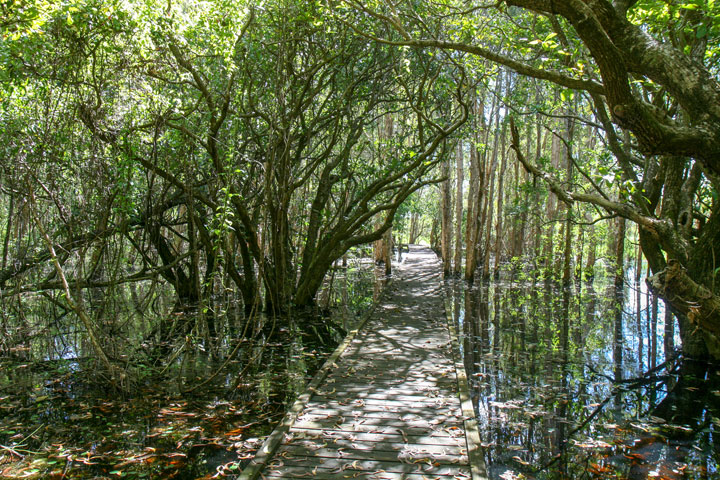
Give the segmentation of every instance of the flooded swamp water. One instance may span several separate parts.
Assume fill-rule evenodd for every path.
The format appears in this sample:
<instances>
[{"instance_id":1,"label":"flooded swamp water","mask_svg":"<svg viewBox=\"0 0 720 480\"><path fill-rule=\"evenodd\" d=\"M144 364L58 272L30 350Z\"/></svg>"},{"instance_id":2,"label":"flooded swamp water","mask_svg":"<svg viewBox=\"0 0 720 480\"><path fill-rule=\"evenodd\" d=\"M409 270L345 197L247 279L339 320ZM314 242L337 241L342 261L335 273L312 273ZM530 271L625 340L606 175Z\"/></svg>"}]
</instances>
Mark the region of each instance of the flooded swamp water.
<instances>
[{"instance_id":1,"label":"flooded swamp water","mask_svg":"<svg viewBox=\"0 0 720 480\"><path fill-rule=\"evenodd\" d=\"M613 287L578 283L566 289L543 283L505 279L477 283L471 289L463 282L448 283L447 290L455 321L462 335L461 342L490 479L649 479L719 479L720 445L716 436L720 427L720 366L701 365L676 357L677 329L665 331L663 304L653 303L643 284L627 284L619 296Z\"/></svg>"},{"instance_id":2,"label":"flooded swamp water","mask_svg":"<svg viewBox=\"0 0 720 480\"><path fill-rule=\"evenodd\" d=\"M169 478L180 479L215 478L237 474L290 404L341 339L341 330L323 336L324 324L315 312L275 322L268 319L251 339L239 340L245 320L229 313L216 317L217 338L208 338L205 332L193 332L170 346L156 362L145 361L131 365L137 353L113 350L115 362L125 359L136 383L128 394L120 395L101 387L87 373L93 371L92 350L80 326L64 314L51 321L37 313L27 315L18 325L5 315L3 329L14 333L15 343L0 350L0 478L82 478L118 479ZM332 321L347 331L373 303L386 279L370 262L351 262L349 267L335 269L319 296L319 306ZM105 334L121 337L125 343L140 345L150 331L144 318L129 317L122 330Z\"/></svg>"}]
</instances>

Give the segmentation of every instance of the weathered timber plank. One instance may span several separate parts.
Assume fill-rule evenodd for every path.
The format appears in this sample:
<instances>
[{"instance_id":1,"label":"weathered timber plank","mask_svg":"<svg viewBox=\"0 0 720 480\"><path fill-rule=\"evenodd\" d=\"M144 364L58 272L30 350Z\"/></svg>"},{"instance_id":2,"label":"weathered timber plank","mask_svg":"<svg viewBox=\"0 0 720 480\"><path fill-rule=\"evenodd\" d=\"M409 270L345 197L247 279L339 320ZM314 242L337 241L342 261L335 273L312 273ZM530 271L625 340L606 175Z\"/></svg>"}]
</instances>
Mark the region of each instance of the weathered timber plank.
<instances>
[{"instance_id":1,"label":"weathered timber plank","mask_svg":"<svg viewBox=\"0 0 720 480\"><path fill-rule=\"evenodd\" d=\"M445 436L456 437L460 435L464 435L464 429L460 426L422 426L418 424L407 424L403 425L398 422L394 425L365 423L357 422L341 422L325 421L315 422L303 421L301 422L296 422L292 429L311 429L334 430L347 432L364 433L379 433L383 434L396 433L400 431L407 435L424 435L428 432L431 432L433 436Z\"/></svg>"},{"instance_id":2,"label":"weathered timber plank","mask_svg":"<svg viewBox=\"0 0 720 480\"><path fill-rule=\"evenodd\" d=\"M426 414L419 414L414 411L408 412L392 412L383 410L375 411L365 411L358 409L353 409L345 407L341 408L323 408L315 406L310 406L302 413L314 415L340 415L349 418L375 418L398 419L403 419L410 422L429 418ZM463 417L459 412L455 414L447 412L442 414L437 414L431 417L437 420L447 420L453 422L462 421Z\"/></svg>"},{"instance_id":3,"label":"weathered timber plank","mask_svg":"<svg viewBox=\"0 0 720 480\"><path fill-rule=\"evenodd\" d=\"M318 389L315 393L319 395L344 395L348 396L352 395L369 397L382 398L382 396L422 396L428 398L442 397L447 398L447 392L442 391L439 387L428 385L419 385L413 388L409 388L401 386L368 384L360 386L353 386L347 384L343 386L332 386L328 385L323 388Z\"/></svg>"},{"instance_id":4,"label":"weathered timber plank","mask_svg":"<svg viewBox=\"0 0 720 480\"><path fill-rule=\"evenodd\" d=\"M402 442L371 442L338 438L334 439L330 438L295 438L291 443L287 443L280 447L281 449L291 446L297 446L312 449L323 448L346 449L370 451L383 451L399 453L405 451L417 451L445 455L457 455L459 456L467 454L467 448L463 445L418 444Z\"/></svg>"},{"instance_id":5,"label":"weathered timber plank","mask_svg":"<svg viewBox=\"0 0 720 480\"><path fill-rule=\"evenodd\" d=\"M426 376L414 378L408 378L388 375L382 376L377 375L373 376L359 376L351 377L349 374L346 378L337 376L327 380L325 384L330 387L336 387L346 385L362 386L363 385L371 385L403 386L406 388L421 387L425 386L450 388L455 386L455 378L448 376L438 377L430 376Z\"/></svg>"},{"instance_id":6,"label":"weathered timber plank","mask_svg":"<svg viewBox=\"0 0 720 480\"><path fill-rule=\"evenodd\" d=\"M349 470L375 472L380 471L402 473L411 473L425 475L454 475L464 471L470 471L469 467L441 465L436 466L430 463L423 463L411 464L400 462L387 462L371 460L358 460L308 457L300 458L275 458L266 466L266 471L278 470L282 472L287 467L297 467L311 469L316 465L320 469L337 473Z\"/></svg>"},{"instance_id":7,"label":"weathered timber plank","mask_svg":"<svg viewBox=\"0 0 720 480\"><path fill-rule=\"evenodd\" d=\"M429 420L425 418L413 420L399 418L387 418L361 417L337 415L314 415L303 413L297 420L296 425L305 424L321 424L325 426L332 425L339 425L344 428L347 425L353 428L360 428L366 425L368 428L387 427L412 428L421 429L425 431L439 428L446 429L462 429L463 423L462 418L453 418L435 419Z\"/></svg>"},{"instance_id":8,"label":"weathered timber plank","mask_svg":"<svg viewBox=\"0 0 720 480\"><path fill-rule=\"evenodd\" d=\"M315 395L312 399L313 404L329 405L332 402L336 402L341 405L357 406L361 406L365 405L372 406L376 405L381 406L385 405L392 406L414 408L425 408L432 409L440 407L460 408L461 404L458 398L448 397L414 397L394 398L390 396L386 398L378 398L378 396L360 396L356 397L352 396L332 394L334 395Z\"/></svg>"},{"instance_id":9,"label":"weathered timber plank","mask_svg":"<svg viewBox=\"0 0 720 480\"><path fill-rule=\"evenodd\" d=\"M454 452L450 454L427 452L419 449L415 451L409 450L392 451L344 448L310 448L293 445L284 445L277 451L276 457L285 459L292 458L312 457L357 460L368 460L411 463L412 464L424 462L433 464L450 465L458 464L467 465L468 460L466 455L460 455Z\"/></svg>"},{"instance_id":10,"label":"weathered timber plank","mask_svg":"<svg viewBox=\"0 0 720 480\"><path fill-rule=\"evenodd\" d=\"M375 442L387 442L417 444L440 445L466 446L466 442L464 436L459 436L455 437L434 435L433 432L429 432L425 435L408 435L400 432L394 433L375 433L349 432L337 430L325 429L298 429L292 428L285 439L289 440L310 438L335 439L342 439L354 441Z\"/></svg>"},{"instance_id":11,"label":"weathered timber plank","mask_svg":"<svg viewBox=\"0 0 720 480\"><path fill-rule=\"evenodd\" d=\"M451 377L447 375L443 376L425 375L408 375L388 374L382 371L376 372L361 372L349 373L337 376L333 378L340 380L351 378L358 382L371 381L379 382L384 381L406 382L415 383L436 384L442 382L448 381L448 384L454 384L455 380L454 375ZM327 382L331 384L332 382Z\"/></svg>"},{"instance_id":12,"label":"weathered timber plank","mask_svg":"<svg viewBox=\"0 0 720 480\"><path fill-rule=\"evenodd\" d=\"M402 415L407 414L419 414L431 417L442 413L452 415L463 415L459 405L454 407L450 406L444 406L440 409L432 406L420 405L404 405L399 402L391 404L374 404L369 402L360 404L346 404L336 401L327 401L321 404L312 403L308 405L308 409L314 409L318 408L333 409L342 412L353 414L357 411L361 411L370 413L375 412L388 412Z\"/></svg>"},{"instance_id":13,"label":"weathered timber plank","mask_svg":"<svg viewBox=\"0 0 720 480\"><path fill-rule=\"evenodd\" d=\"M320 468L306 469L292 467L288 467L281 472L275 471L263 472L263 478L304 479L330 480L347 479L384 480L468 480L471 474L461 471L454 475L432 475L405 473L387 472L381 471L377 472L353 471L348 470L339 472L329 473Z\"/></svg>"}]
</instances>

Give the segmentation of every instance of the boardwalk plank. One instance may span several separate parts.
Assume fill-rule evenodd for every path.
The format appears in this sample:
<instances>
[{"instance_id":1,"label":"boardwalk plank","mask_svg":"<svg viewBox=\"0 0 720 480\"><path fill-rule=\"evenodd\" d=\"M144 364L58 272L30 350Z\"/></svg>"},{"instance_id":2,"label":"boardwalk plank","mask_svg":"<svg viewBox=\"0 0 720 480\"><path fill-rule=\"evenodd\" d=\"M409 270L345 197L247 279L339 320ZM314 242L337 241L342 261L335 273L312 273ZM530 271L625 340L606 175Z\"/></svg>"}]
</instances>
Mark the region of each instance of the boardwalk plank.
<instances>
[{"instance_id":1,"label":"boardwalk plank","mask_svg":"<svg viewBox=\"0 0 720 480\"><path fill-rule=\"evenodd\" d=\"M354 441L377 442L388 442L437 445L443 445L466 446L464 435L454 437L436 434L430 431L423 435L409 435L406 433L398 431L395 433L370 433L346 431L327 429L297 429L293 428L289 434L293 439L300 438L321 438L330 440L335 439L342 439Z\"/></svg>"},{"instance_id":2,"label":"boardwalk plank","mask_svg":"<svg viewBox=\"0 0 720 480\"><path fill-rule=\"evenodd\" d=\"M279 448L279 452L286 448L293 447L301 447L311 449L327 448L379 452L393 452L397 455L403 452L417 452L440 455L453 455L462 456L467 455L467 450L466 446L426 444L399 442L365 442L358 440L350 440L339 438L334 439L330 438L293 438L292 442L287 443Z\"/></svg>"},{"instance_id":3,"label":"boardwalk plank","mask_svg":"<svg viewBox=\"0 0 720 480\"><path fill-rule=\"evenodd\" d=\"M346 471L353 471L411 473L425 475L454 475L464 471L470 472L468 467L441 465L435 465L424 462L417 463L389 462L374 460L359 460L314 457L286 458L274 458L265 470L270 471L276 469L281 472L288 468L297 467L311 469L317 467L319 471L339 473Z\"/></svg>"},{"instance_id":4,"label":"boardwalk plank","mask_svg":"<svg viewBox=\"0 0 720 480\"><path fill-rule=\"evenodd\" d=\"M349 405L353 406L360 405L383 405L414 408L430 409L444 407L460 407L460 402L457 398L447 397L421 397L423 396L397 398L388 395L384 398L380 398L376 395L371 396L367 395L363 396L345 395L332 394L334 395L315 395L313 398L313 403L327 405L331 402L335 402L341 405Z\"/></svg>"},{"instance_id":5,"label":"boardwalk plank","mask_svg":"<svg viewBox=\"0 0 720 480\"><path fill-rule=\"evenodd\" d=\"M332 480L345 479L388 480L466 480L470 478L470 474L464 472L460 472L454 475L438 475L414 474L390 472L382 472L346 471L330 473L324 471L320 469L309 470L294 467L285 469L281 472L275 470L271 471L263 472L263 478L302 479Z\"/></svg>"},{"instance_id":6,"label":"boardwalk plank","mask_svg":"<svg viewBox=\"0 0 720 480\"><path fill-rule=\"evenodd\" d=\"M363 418L349 417L338 415L314 415L305 413L298 418L295 428L300 428L299 424L314 423L326 425L351 425L357 427L367 426L368 427L375 427L384 426L388 427L413 428L421 429L425 431L440 428L444 429L453 428L461 428L463 424L462 419L448 418L434 419L430 420L423 418L422 419L410 420L403 418L379 418L367 417Z\"/></svg>"},{"instance_id":7,"label":"boardwalk plank","mask_svg":"<svg viewBox=\"0 0 720 480\"><path fill-rule=\"evenodd\" d=\"M409 423L393 422L396 425L379 424L372 424L356 422L335 422L329 421L313 422L303 421L296 424L292 430L317 429L330 429L348 432L365 433L374 433L387 434L401 432L409 436L422 436L429 432L434 436L443 436L456 437L460 435L465 435L461 425L450 427L444 426L426 426L418 423L414 424Z\"/></svg>"},{"instance_id":8,"label":"boardwalk plank","mask_svg":"<svg viewBox=\"0 0 720 480\"><path fill-rule=\"evenodd\" d=\"M378 411L364 411L360 409L336 408L323 408L315 406L309 406L304 412L304 414L319 415L340 415L349 418L375 418L398 419L404 420L410 422L423 420L428 418L427 414L415 411L397 412L386 411L382 410ZM437 414L432 417L433 419L452 422L462 421L463 417L460 413L451 413L447 412L444 414Z\"/></svg>"},{"instance_id":9,"label":"boardwalk plank","mask_svg":"<svg viewBox=\"0 0 720 480\"><path fill-rule=\"evenodd\" d=\"M291 443L284 444L279 450L293 446L311 449L329 448L371 451L383 451L394 452L398 454L402 452L423 452L441 455L449 454L461 456L467 454L467 449L463 446L447 445L425 444L415 444L403 442L367 442L354 440L317 438L311 439L308 438L300 439L295 438Z\"/></svg>"},{"instance_id":10,"label":"boardwalk plank","mask_svg":"<svg viewBox=\"0 0 720 480\"><path fill-rule=\"evenodd\" d=\"M438 453L423 451L423 449L394 451L345 448L310 448L293 445L289 445L281 448L275 456L282 458L305 457L312 456L320 458L332 458L353 460L364 459L390 462L419 463L423 462L436 463L444 465L467 464L468 460L467 455L462 455L455 452L449 453Z\"/></svg>"}]
</instances>

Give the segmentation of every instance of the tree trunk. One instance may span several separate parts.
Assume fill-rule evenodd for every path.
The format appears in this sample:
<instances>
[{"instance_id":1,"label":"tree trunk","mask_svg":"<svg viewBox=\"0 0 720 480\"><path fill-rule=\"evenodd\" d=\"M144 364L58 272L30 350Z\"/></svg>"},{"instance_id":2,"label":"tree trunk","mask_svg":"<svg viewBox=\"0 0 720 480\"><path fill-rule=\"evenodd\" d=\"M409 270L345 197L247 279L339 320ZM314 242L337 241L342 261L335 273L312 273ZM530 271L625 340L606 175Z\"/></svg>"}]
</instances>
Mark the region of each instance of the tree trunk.
<instances>
[{"instance_id":1,"label":"tree trunk","mask_svg":"<svg viewBox=\"0 0 720 480\"><path fill-rule=\"evenodd\" d=\"M432 219L430 234L430 246L432 250L436 251L436 252L440 250L438 247L439 242L438 237L438 220L437 215L434 215Z\"/></svg>"},{"instance_id":2,"label":"tree trunk","mask_svg":"<svg viewBox=\"0 0 720 480\"><path fill-rule=\"evenodd\" d=\"M507 154L506 143L507 123L504 121L500 135L501 153L501 164L498 176L497 203L497 214L494 256L494 264L493 275L497 278L499 274L499 267L502 260L502 242L506 235L503 231L503 213L505 192L504 187L505 174L507 163Z\"/></svg>"},{"instance_id":3,"label":"tree trunk","mask_svg":"<svg viewBox=\"0 0 720 480\"><path fill-rule=\"evenodd\" d=\"M291 255L290 234L289 221L286 207L281 206L268 209L270 213L269 245L270 263L263 273L266 280L267 294L266 308L271 314L278 314L286 311L290 306L292 295L295 285L294 272Z\"/></svg>"},{"instance_id":4,"label":"tree trunk","mask_svg":"<svg viewBox=\"0 0 720 480\"><path fill-rule=\"evenodd\" d=\"M12 222L14 214L14 210L15 196L11 194L9 201L7 220L3 242L2 256L2 260L0 266L0 270L4 271L6 269L8 256L10 235L11 234Z\"/></svg>"},{"instance_id":5,"label":"tree trunk","mask_svg":"<svg viewBox=\"0 0 720 480\"><path fill-rule=\"evenodd\" d=\"M419 223L418 225L419 215L416 213L412 213L410 223L410 229L408 241L409 244L415 244L417 240L419 233Z\"/></svg>"},{"instance_id":6,"label":"tree trunk","mask_svg":"<svg viewBox=\"0 0 720 480\"><path fill-rule=\"evenodd\" d=\"M615 267L614 284L617 289L622 289L624 284L624 253L626 230L626 221L624 217L619 217L617 220L617 232L615 248L615 256L614 269Z\"/></svg>"},{"instance_id":7,"label":"tree trunk","mask_svg":"<svg viewBox=\"0 0 720 480\"><path fill-rule=\"evenodd\" d=\"M495 185L495 176L494 174L496 158L493 154L487 175L489 187L486 199L486 208L488 209L483 226L485 235L483 250L483 268L482 272L483 278L490 278L490 249L492 228L492 221L494 214L494 201L493 201Z\"/></svg>"},{"instance_id":8,"label":"tree trunk","mask_svg":"<svg viewBox=\"0 0 720 480\"><path fill-rule=\"evenodd\" d=\"M638 356L640 371L643 371L643 345L642 320L642 295L640 285L640 281L642 274L642 268L643 264L642 259L642 250L641 245L638 245L637 253L637 260L635 270L635 281L634 286L636 294L635 298L636 308L635 314L636 316L636 326L638 334Z\"/></svg>"},{"instance_id":9,"label":"tree trunk","mask_svg":"<svg viewBox=\"0 0 720 480\"><path fill-rule=\"evenodd\" d=\"M571 250L572 230L573 219L572 212L572 207L569 205L565 205L566 210L565 227L565 241L564 250L563 273L562 281L564 286L570 285L571 281L571 264L572 254ZM573 152L569 150L569 146L564 146L565 155L566 175L565 183L568 190L572 189L573 179L573 163L571 159ZM572 145L574 128L573 122L571 118L567 118L565 122L565 138L568 142L567 145Z\"/></svg>"},{"instance_id":10,"label":"tree trunk","mask_svg":"<svg viewBox=\"0 0 720 480\"><path fill-rule=\"evenodd\" d=\"M442 161L442 170L441 174L445 179L441 184L441 254L443 266L443 274L446 278L451 272L451 253L452 231L452 213L450 183L450 165L449 156Z\"/></svg>"},{"instance_id":11,"label":"tree trunk","mask_svg":"<svg viewBox=\"0 0 720 480\"><path fill-rule=\"evenodd\" d=\"M455 214L455 248L453 272L455 276L460 276L462 269L462 246L463 202L464 163L463 152L463 146L462 141L458 141L456 149L456 191Z\"/></svg>"},{"instance_id":12,"label":"tree trunk","mask_svg":"<svg viewBox=\"0 0 720 480\"><path fill-rule=\"evenodd\" d=\"M533 248L534 260L534 268L533 273L535 277L541 272L542 252L542 220L540 214L534 216L535 220L534 225L534 244ZM535 158L540 158L542 154L543 142L543 131L540 120L538 115L535 120L536 130ZM540 192L537 184L538 180L537 177L533 177L533 205L539 209L540 201ZM536 93L536 101L540 101L539 89Z\"/></svg>"},{"instance_id":13,"label":"tree trunk","mask_svg":"<svg viewBox=\"0 0 720 480\"><path fill-rule=\"evenodd\" d=\"M383 236L374 243L375 248L374 253L374 257L376 264L384 264L386 275L390 275L392 270L391 255L392 257L392 226L383 235ZM394 127L392 116L388 114L384 118L383 124L379 134L381 146L384 148L382 161L387 161L390 154L390 140L393 136ZM378 226L384 224L384 219L381 221L378 216Z\"/></svg>"},{"instance_id":14,"label":"tree trunk","mask_svg":"<svg viewBox=\"0 0 720 480\"><path fill-rule=\"evenodd\" d=\"M664 302L665 303L664 324L664 343L665 357L667 358L674 354L675 347L674 344L674 319L670 304L668 302Z\"/></svg>"},{"instance_id":15,"label":"tree trunk","mask_svg":"<svg viewBox=\"0 0 720 480\"><path fill-rule=\"evenodd\" d=\"M384 257L385 275L391 275L392 271L392 252L393 244L392 227L387 229L383 235L384 249L383 247Z\"/></svg>"},{"instance_id":16,"label":"tree trunk","mask_svg":"<svg viewBox=\"0 0 720 480\"><path fill-rule=\"evenodd\" d=\"M471 283L474 281L474 277L477 266L477 245L479 229L478 228L478 218L480 206L480 194L479 190L480 184L480 171L478 157L478 153L475 145L470 144L470 190L468 196L466 231L465 243L466 249L465 280Z\"/></svg>"},{"instance_id":17,"label":"tree trunk","mask_svg":"<svg viewBox=\"0 0 720 480\"><path fill-rule=\"evenodd\" d=\"M707 358L708 348L714 357L720 358L720 351L717 347L717 340L720 336L720 298L705 287L697 283L688 275L686 270L676 260L670 260L666 268L646 280L649 287L655 294L661 297L677 312L683 351L688 356L700 358Z\"/></svg>"}]
</instances>

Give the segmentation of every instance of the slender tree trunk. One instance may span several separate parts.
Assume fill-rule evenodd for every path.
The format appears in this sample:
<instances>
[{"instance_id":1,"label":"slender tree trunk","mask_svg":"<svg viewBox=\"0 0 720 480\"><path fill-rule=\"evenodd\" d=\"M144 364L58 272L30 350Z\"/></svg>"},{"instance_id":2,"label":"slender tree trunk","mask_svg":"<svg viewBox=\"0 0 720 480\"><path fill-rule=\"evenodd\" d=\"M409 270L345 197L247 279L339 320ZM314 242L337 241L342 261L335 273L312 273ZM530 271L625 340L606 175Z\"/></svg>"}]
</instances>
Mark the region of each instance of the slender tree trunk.
<instances>
[{"instance_id":1,"label":"slender tree trunk","mask_svg":"<svg viewBox=\"0 0 720 480\"><path fill-rule=\"evenodd\" d=\"M673 314L669 305L665 302L664 325L664 344L665 354L666 358L674 354L674 348L675 350L674 341L674 319Z\"/></svg>"},{"instance_id":2,"label":"slender tree trunk","mask_svg":"<svg viewBox=\"0 0 720 480\"><path fill-rule=\"evenodd\" d=\"M594 268L596 260L597 250L597 241L595 233L595 225L588 225L588 255L585 263L585 267L583 276L586 281L591 281L594 277ZM586 221L590 222L592 219L588 216L586 216Z\"/></svg>"},{"instance_id":3,"label":"slender tree trunk","mask_svg":"<svg viewBox=\"0 0 720 480\"><path fill-rule=\"evenodd\" d=\"M455 214L455 248L453 274L460 277L462 270L462 243L463 238L462 234L463 216L463 192L464 172L463 143L459 140L456 149L456 191Z\"/></svg>"},{"instance_id":4,"label":"slender tree trunk","mask_svg":"<svg viewBox=\"0 0 720 480\"><path fill-rule=\"evenodd\" d=\"M446 278L451 272L451 258L452 226L452 211L450 185L450 166L449 155L442 161L442 176L446 178L441 184L441 252L443 267L443 274Z\"/></svg>"},{"instance_id":5,"label":"slender tree trunk","mask_svg":"<svg viewBox=\"0 0 720 480\"><path fill-rule=\"evenodd\" d=\"M573 219L572 212L572 207L569 205L565 205L566 212L565 223L565 240L564 251L563 274L563 285L568 286L571 282L571 264L572 254L571 250L572 230ZM566 176L565 183L568 189L572 188L573 178L573 165L571 158L573 152L569 150L569 147L564 146L566 170ZM572 145L574 128L573 123L571 118L567 118L565 122L565 138L570 146Z\"/></svg>"},{"instance_id":6,"label":"slender tree trunk","mask_svg":"<svg viewBox=\"0 0 720 480\"><path fill-rule=\"evenodd\" d=\"M648 292L648 294L652 295L650 317L651 326L650 331L650 368L654 368L657 364L657 332L658 310L658 296Z\"/></svg>"},{"instance_id":7,"label":"slender tree trunk","mask_svg":"<svg viewBox=\"0 0 720 480\"><path fill-rule=\"evenodd\" d=\"M502 258L502 242L506 235L503 231L503 213L505 192L504 191L504 184L507 161L506 136L507 130L507 123L503 121L502 129L500 135L501 153L501 164L498 176L497 203L497 212L495 244L494 253L494 264L493 275L497 278L499 274L499 269Z\"/></svg>"},{"instance_id":8,"label":"slender tree trunk","mask_svg":"<svg viewBox=\"0 0 720 480\"><path fill-rule=\"evenodd\" d=\"M392 271L392 252L393 244L392 227L387 229L383 236L384 246L383 250L384 254L384 258L385 272L386 275L391 275Z\"/></svg>"},{"instance_id":9,"label":"slender tree trunk","mask_svg":"<svg viewBox=\"0 0 720 480\"><path fill-rule=\"evenodd\" d=\"M386 246L385 237L383 234L383 237L373 242L373 258L374 262L378 265L382 264L386 258ZM383 224L383 220L380 215L376 215L375 228L379 227Z\"/></svg>"},{"instance_id":10,"label":"slender tree trunk","mask_svg":"<svg viewBox=\"0 0 720 480\"><path fill-rule=\"evenodd\" d=\"M534 268L533 272L535 277L541 272L542 262L542 217L540 214L540 192L538 186L538 181L537 177L533 177L533 190L534 192L533 205L536 209L534 225L534 244L533 248L534 260ZM538 159L541 157L543 149L543 130L539 113L535 117L535 128L536 132L535 139L535 158ZM535 92L535 101L539 103L542 99L540 90L538 85Z\"/></svg>"},{"instance_id":11,"label":"slender tree trunk","mask_svg":"<svg viewBox=\"0 0 720 480\"><path fill-rule=\"evenodd\" d=\"M571 272L572 254L572 210L568 207L566 210L566 214L564 232L564 240L563 267L562 282L564 286L570 285L572 278Z\"/></svg>"},{"instance_id":12,"label":"slender tree trunk","mask_svg":"<svg viewBox=\"0 0 720 480\"><path fill-rule=\"evenodd\" d=\"M617 220L617 233L615 249L615 272L614 283L617 289L622 289L624 284L624 251L626 231L626 221L624 217L619 217Z\"/></svg>"},{"instance_id":13,"label":"slender tree trunk","mask_svg":"<svg viewBox=\"0 0 720 480\"><path fill-rule=\"evenodd\" d=\"M410 229L408 241L409 244L415 244L418 236L418 214L412 212L410 223Z\"/></svg>"},{"instance_id":14,"label":"slender tree trunk","mask_svg":"<svg viewBox=\"0 0 720 480\"><path fill-rule=\"evenodd\" d=\"M483 251L483 278L489 278L490 274L490 252L495 200L495 171L497 166L500 131L500 116L497 107L497 100L502 90L502 76L498 76L498 83L491 113L495 118L495 122L493 140L493 151L487 168L485 184L489 186L485 200L487 212L482 225L485 235Z\"/></svg>"},{"instance_id":15,"label":"slender tree trunk","mask_svg":"<svg viewBox=\"0 0 720 480\"><path fill-rule=\"evenodd\" d=\"M12 221L14 214L15 195L11 195L9 201L8 213L4 239L3 239L2 262L0 266L0 270L5 270L7 265L8 254L9 248L9 243L12 225Z\"/></svg>"},{"instance_id":16,"label":"slender tree trunk","mask_svg":"<svg viewBox=\"0 0 720 480\"><path fill-rule=\"evenodd\" d=\"M637 254L637 260L635 273L636 305L636 324L639 338L638 353L639 366L642 372L643 364L643 346L642 313L642 301L641 284L640 284L642 273L642 249L639 243L638 245Z\"/></svg>"},{"instance_id":17,"label":"slender tree trunk","mask_svg":"<svg viewBox=\"0 0 720 480\"><path fill-rule=\"evenodd\" d=\"M392 227L390 227L381 238L374 243L375 247L375 263L384 263L385 269L385 274L390 275L392 271ZM384 155L391 155L389 142L392 138L394 133L393 117L389 114L384 117L384 121L379 135L381 144L385 149ZM378 225L382 225L385 222L378 217Z\"/></svg>"},{"instance_id":18,"label":"slender tree trunk","mask_svg":"<svg viewBox=\"0 0 720 480\"><path fill-rule=\"evenodd\" d=\"M576 282L582 279L582 275L583 257L584 253L585 239L585 235L582 227L578 229L577 235L576 250L576 254L574 268L574 276Z\"/></svg>"},{"instance_id":19,"label":"slender tree trunk","mask_svg":"<svg viewBox=\"0 0 720 480\"><path fill-rule=\"evenodd\" d=\"M477 267L478 218L480 205L480 194L479 190L480 182L479 178L480 174L477 149L474 145L470 145L470 190L468 196L466 231L465 243L466 247L465 281L472 283L474 279L475 271Z\"/></svg>"},{"instance_id":20,"label":"slender tree trunk","mask_svg":"<svg viewBox=\"0 0 720 480\"><path fill-rule=\"evenodd\" d=\"M494 214L494 201L493 201L495 185L495 177L494 173L496 160L495 156L493 155L487 176L489 185L489 188L487 196L487 205L488 211L483 225L485 236L483 250L484 254L483 259L483 278L489 278L490 274L490 251L492 227L492 221Z\"/></svg>"},{"instance_id":21,"label":"slender tree trunk","mask_svg":"<svg viewBox=\"0 0 720 480\"><path fill-rule=\"evenodd\" d=\"M548 230L546 239L544 259L547 278L558 278L558 274L555 251L555 233L556 223L561 214L564 204L560 203L555 193L549 192L547 210ZM550 158L553 169L558 170L562 167L567 159L566 152L561 140L556 134L551 134L550 147L551 145L551 156ZM560 126L561 132L565 131L564 126Z\"/></svg>"},{"instance_id":22,"label":"slender tree trunk","mask_svg":"<svg viewBox=\"0 0 720 480\"><path fill-rule=\"evenodd\" d=\"M432 219L430 234L430 244L431 248L436 252L440 250L438 247L439 242L438 237L438 220L437 215L434 215Z\"/></svg>"}]
</instances>

